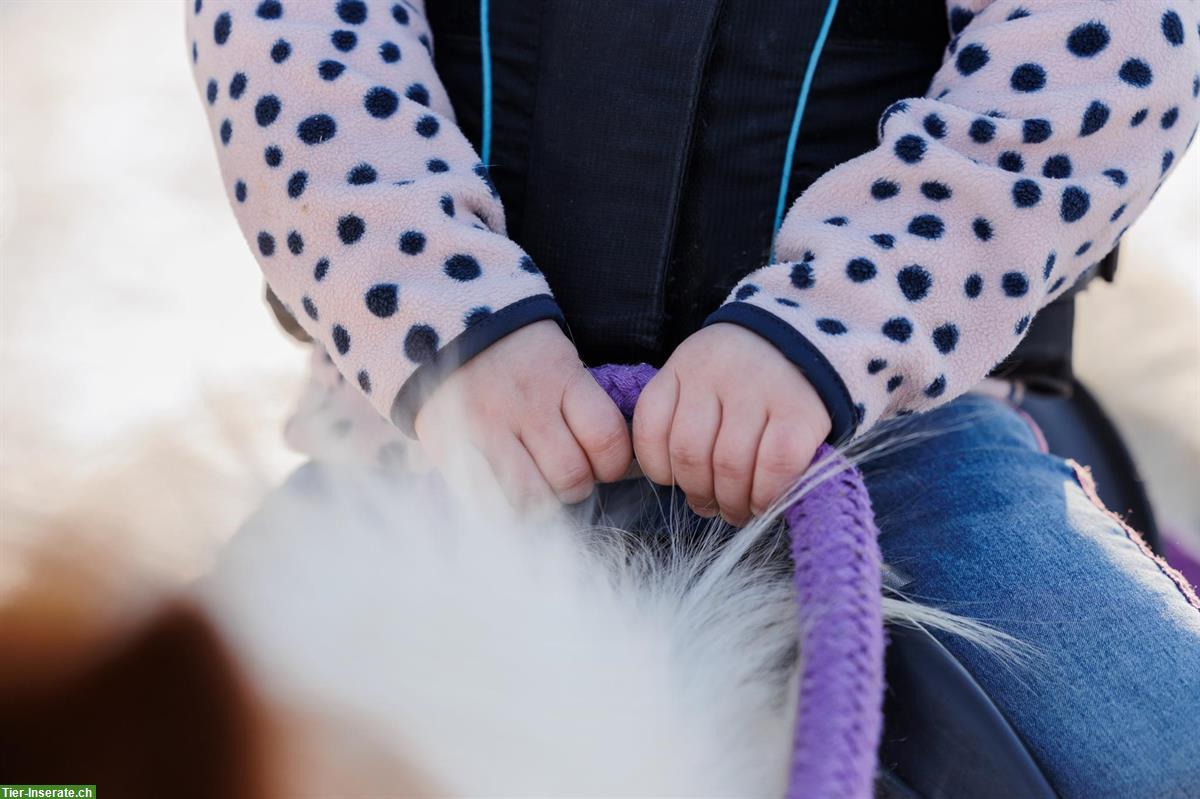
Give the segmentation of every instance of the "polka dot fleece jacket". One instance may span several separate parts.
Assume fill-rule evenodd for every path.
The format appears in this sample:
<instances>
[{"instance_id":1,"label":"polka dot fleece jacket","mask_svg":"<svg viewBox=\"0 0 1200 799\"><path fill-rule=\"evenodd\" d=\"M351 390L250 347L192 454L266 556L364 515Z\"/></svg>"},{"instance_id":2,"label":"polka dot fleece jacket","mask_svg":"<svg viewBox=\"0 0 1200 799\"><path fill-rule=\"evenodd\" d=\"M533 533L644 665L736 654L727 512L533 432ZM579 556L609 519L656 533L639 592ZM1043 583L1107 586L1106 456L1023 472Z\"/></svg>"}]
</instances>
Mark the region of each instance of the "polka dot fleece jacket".
<instances>
[{"instance_id":1,"label":"polka dot fleece jacket","mask_svg":"<svg viewBox=\"0 0 1200 799\"><path fill-rule=\"evenodd\" d=\"M893 103L879 123L879 147L826 173L793 204L777 238L777 262L748 275L709 321L730 315L787 351L815 349L837 374L824 398L844 436L863 433L882 418L929 409L973 388L1018 344L1033 315L1111 248L1148 202L1193 138L1200 115L1200 9L1194 0L954 0L948 11L953 40L926 96ZM340 403L343 430L366 416L356 392L407 433L423 392L475 351L455 343L468 327L489 325L493 335L469 337L485 344L525 323L558 316L549 287L533 263L505 233L504 212L471 145L455 126L450 103L432 67L430 35L420 2L187 0L188 41L231 203L272 289L331 358L343 381L318 354L318 389L306 402L312 412ZM386 445L385 424L375 415L374 446Z\"/></svg>"}]
</instances>

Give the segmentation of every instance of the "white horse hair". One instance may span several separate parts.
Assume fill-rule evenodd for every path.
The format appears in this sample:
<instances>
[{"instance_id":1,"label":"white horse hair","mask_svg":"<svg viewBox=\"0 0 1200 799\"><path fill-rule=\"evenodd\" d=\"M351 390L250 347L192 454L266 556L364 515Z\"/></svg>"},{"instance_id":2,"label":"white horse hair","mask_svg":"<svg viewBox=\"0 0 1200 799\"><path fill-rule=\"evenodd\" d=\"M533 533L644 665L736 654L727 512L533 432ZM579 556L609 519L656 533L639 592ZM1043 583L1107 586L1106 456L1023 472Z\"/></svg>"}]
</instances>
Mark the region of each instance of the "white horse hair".
<instances>
[{"instance_id":1,"label":"white horse hair","mask_svg":"<svg viewBox=\"0 0 1200 799\"><path fill-rule=\"evenodd\" d=\"M347 467L313 472L312 485L278 492L244 528L198 593L277 702L349 717L419 769L444 795L527 797L603 796L780 797L786 787L795 704L797 619L778 508L739 532L719 523L686 531L680 506L659 507L657 532L624 530L655 496L632 487L627 507L598 507L531 520L514 516L480 475L459 484L477 487L472 496L452 499L426 481L398 481ZM889 596L884 613L891 619L938 626L1003 651L1012 643L981 625Z\"/></svg>"}]
</instances>

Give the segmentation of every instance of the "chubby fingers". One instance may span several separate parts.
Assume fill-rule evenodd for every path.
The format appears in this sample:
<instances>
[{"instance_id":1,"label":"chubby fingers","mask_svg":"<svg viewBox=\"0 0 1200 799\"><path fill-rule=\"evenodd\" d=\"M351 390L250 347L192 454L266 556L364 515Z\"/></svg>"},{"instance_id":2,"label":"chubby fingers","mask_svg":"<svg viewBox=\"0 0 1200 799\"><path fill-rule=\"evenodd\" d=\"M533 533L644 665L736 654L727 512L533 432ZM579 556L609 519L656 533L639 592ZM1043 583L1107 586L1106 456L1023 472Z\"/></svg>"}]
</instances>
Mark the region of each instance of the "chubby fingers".
<instances>
[{"instance_id":1,"label":"chubby fingers","mask_svg":"<svg viewBox=\"0 0 1200 799\"><path fill-rule=\"evenodd\" d=\"M757 449L750 503L750 510L753 515L760 515L789 490L804 473L810 464L820 441L803 421L784 415L773 415L767 421Z\"/></svg>"},{"instance_id":2,"label":"chubby fingers","mask_svg":"<svg viewBox=\"0 0 1200 799\"><path fill-rule=\"evenodd\" d=\"M629 469L633 454L629 432L623 416L612 400L587 372L581 368L565 387L561 405L562 417L590 465L592 475L598 482L613 482L620 479Z\"/></svg>"},{"instance_id":3,"label":"chubby fingers","mask_svg":"<svg viewBox=\"0 0 1200 799\"><path fill-rule=\"evenodd\" d=\"M725 413L722 418L713 453L714 496L722 517L733 526L744 526L751 518L752 493L757 455L767 419L765 412L747 403L744 411L736 413Z\"/></svg>"},{"instance_id":4,"label":"chubby fingers","mask_svg":"<svg viewBox=\"0 0 1200 799\"><path fill-rule=\"evenodd\" d=\"M671 485L672 473L668 444L679 391L679 382L673 370L664 367L645 387L637 402L633 417L633 446L641 472L653 482L662 485Z\"/></svg>"}]
</instances>

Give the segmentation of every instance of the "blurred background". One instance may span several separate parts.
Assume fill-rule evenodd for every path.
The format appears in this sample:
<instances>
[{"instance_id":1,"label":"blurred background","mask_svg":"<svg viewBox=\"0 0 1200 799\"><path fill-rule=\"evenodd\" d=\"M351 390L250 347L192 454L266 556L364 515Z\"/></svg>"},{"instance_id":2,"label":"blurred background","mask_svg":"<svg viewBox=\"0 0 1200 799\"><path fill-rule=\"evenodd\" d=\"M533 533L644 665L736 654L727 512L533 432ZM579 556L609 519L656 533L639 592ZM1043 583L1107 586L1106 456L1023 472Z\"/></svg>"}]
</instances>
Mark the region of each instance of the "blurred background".
<instances>
[{"instance_id":1,"label":"blurred background","mask_svg":"<svg viewBox=\"0 0 1200 799\"><path fill-rule=\"evenodd\" d=\"M6 549L55 532L86 536L166 581L186 580L206 569L217 547L270 487L301 461L282 444L281 426L301 382L306 353L280 331L263 303L260 274L226 203L202 110L191 79L183 32L183 5L173 0L106 2L99 0L0 1L0 544ZM1161 522L1183 545L1200 554L1200 155L1194 147L1126 239L1116 285L1093 285L1079 302L1078 371L1118 421L1146 478ZM15 576L19 559L0 556L0 587Z\"/></svg>"}]
</instances>

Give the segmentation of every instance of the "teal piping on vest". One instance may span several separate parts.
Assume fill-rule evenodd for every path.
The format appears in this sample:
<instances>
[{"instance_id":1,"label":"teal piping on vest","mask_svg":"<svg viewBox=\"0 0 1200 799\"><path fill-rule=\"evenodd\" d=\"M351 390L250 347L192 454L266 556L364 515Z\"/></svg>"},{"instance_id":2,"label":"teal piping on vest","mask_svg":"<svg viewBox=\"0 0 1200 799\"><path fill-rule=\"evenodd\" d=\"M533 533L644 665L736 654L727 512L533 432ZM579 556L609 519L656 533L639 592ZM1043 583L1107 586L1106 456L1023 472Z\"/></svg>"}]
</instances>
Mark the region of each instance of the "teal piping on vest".
<instances>
[{"instance_id":1,"label":"teal piping on vest","mask_svg":"<svg viewBox=\"0 0 1200 799\"><path fill-rule=\"evenodd\" d=\"M795 150L806 106L818 63L836 12L838 0L829 0L821 27L815 40L797 100L783 165L772 238L771 255L771 262L775 262L775 242L784 218L787 197L794 160Z\"/></svg>"}]
</instances>

